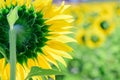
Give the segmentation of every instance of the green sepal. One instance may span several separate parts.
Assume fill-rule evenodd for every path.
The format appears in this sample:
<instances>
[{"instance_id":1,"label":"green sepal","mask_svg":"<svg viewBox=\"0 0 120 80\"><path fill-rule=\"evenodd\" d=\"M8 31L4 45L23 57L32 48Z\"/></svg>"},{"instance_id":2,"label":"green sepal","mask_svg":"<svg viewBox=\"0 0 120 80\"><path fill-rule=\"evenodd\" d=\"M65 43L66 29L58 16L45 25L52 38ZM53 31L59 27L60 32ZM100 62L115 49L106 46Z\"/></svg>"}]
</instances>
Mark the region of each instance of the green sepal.
<instances>
[{"instance_id":1,"label":"green sepal","mask_svg":"<svg viewBox=\"0 0 120 80\"><path fill-rule=\"evenodd\" d=\"M7 16L8 24L9 22L10 29L13 29L13 26L18 19L19 18L18 13L18 7L15 7L15 8L11 10Z\"/></svg>"}]
</instances>

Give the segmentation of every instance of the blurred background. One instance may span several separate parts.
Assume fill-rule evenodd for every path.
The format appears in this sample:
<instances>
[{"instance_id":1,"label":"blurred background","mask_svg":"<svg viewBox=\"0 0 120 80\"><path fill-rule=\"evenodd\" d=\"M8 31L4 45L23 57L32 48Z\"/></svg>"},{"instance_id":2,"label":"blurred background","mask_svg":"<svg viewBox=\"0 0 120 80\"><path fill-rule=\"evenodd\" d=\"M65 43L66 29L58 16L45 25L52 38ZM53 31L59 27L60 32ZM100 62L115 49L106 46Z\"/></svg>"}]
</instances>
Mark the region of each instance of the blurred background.
<instances>
[{"instance_id":1,"label":"blurred background","mask_svg":"<svg viewBox=\"0 0 120 80\"><path fill-rule=\"evenodd\" d=\"M120 80L120 5L119 0L65 0L66 4L70 4L72 6L64 13L68 14L67 13L71 14L74 17L75 21L71 24L76 27L73 30L72 28L73 34L68 35L70 36L77 40L77 43L68 43L69 45L73 47L74 51L70 53L73 57L73 59L71 60L66 60L68 65L67 70L60 64L62 66L62 70L67 74L65 75L57 76L57 80ZM60 2L64 0L54 0L54 2L56 5L62 3Z\"/></svg>"}]
</instances>

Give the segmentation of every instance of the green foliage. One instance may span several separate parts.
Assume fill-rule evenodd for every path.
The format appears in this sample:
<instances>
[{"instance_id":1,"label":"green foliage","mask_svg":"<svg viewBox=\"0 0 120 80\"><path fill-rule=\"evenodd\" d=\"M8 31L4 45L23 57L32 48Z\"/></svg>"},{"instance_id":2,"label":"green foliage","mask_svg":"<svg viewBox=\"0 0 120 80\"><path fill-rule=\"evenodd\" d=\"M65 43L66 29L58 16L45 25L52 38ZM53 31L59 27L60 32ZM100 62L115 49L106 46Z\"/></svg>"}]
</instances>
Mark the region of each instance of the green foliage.
<instances>
[{"instance_id":1,"label":"green foliage","mask_svg":"<svg viewBox=\"0 0 120 80\"><path fill-rule=\"evenodd\" d=\"M119 42L120 38L120 34L119 29L120 31L120 26L118 25L116 29L113 33L114 34L109 35L106 41L101 47L93 49L91 49L85 46L73 43L70 43L70 45L74 48L73 59L74 60L69 60L68 63L68 71L66 75L64 76L59 77L61 76L59 76L58 75L57 80L120 80L120 40Z\"/></svg>"},{"instance_id":2,"label":"green foliage","mask_svg":"<svg viewBox=\"0 0 120 80\"><path fill-rule=\"evenodd\" d=\"M0 54L1 52L0 57L3 56L6 60L8 63L8 59L6 53L5 55L5 51L0 45ZM2 55L1 56L1 54L2 54Z\"/></svg>"},{"instance_id":3,"label":"green foliage","mask_svg":"<svg viewBox=\"0 0 120 80\"><path fill-rule=\"evenodd\" d=\"M25 80L32 78L30 77L39 76L43 76L56 75L63 75L64 73L57 70L49 69L43 69L39 67L35 66L34 65L31 69L31 70Z\"/></svg>"}]
</instances>

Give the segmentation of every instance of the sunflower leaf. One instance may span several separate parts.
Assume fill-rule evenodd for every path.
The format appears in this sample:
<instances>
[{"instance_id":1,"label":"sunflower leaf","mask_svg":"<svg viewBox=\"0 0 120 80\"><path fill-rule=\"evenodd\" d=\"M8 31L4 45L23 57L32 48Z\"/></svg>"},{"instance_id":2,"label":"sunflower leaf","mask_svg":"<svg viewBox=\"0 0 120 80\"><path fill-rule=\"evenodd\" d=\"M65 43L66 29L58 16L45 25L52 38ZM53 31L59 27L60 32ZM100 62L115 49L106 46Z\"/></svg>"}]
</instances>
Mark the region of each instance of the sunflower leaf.
<instances>
[{"instance_id":1,"label":"sunflower leaf","mask_svg":"<svg viewBox=\"0 0 120 80\"><path fill-rule=\"evenodd\" d=\"M13 8L15 9L11 9L11 10L7 16L7 19L10 26L10 29L13 29L13 26L18 19L19 18L18 13L18 7Z\"/></svg>"},{"instance_id":2,"label":"sunflower leaf","mask_svg":"<svg viewBox=\"0 0 120 80\"><path fill-rule=\"evenodd\" d=\"M0 48L0 52L4 57L7 61L8 62L9 62L6 54L5 55L5 51L1 46Z\"/></svg>"},{"instance_id":3,"label":"sunflower leaf","mask_svg":"<svg viewBox=\"0 0 120 80\"><path fill-rule=\"evenodd\" d=\"M35 66L34 65L31 69L31 70L28 74L28 75L25 80L26 80L34 76L43 76L56 75L63 75L64 73L57 70L49 69L43 69L39 67Z\"/></svg>"}]
</instances>

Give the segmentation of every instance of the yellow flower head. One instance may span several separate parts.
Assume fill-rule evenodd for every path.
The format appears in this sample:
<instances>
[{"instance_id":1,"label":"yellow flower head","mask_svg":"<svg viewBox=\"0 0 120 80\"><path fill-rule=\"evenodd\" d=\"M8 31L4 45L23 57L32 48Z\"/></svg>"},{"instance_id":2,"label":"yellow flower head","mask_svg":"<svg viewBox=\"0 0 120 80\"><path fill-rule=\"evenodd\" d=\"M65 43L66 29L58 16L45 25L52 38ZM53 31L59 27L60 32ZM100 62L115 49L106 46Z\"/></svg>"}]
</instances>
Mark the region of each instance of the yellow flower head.
<instances>
[{"instance_id":1,"label":"yellow flower head","mask_svg":"<svg viewBox=\"0 0 120 80\"><path fill-rule=\"evenodd\" d=\"M113 7L115 3L105 3L101 4L100 16L106 18L110 19L114 16Z\"/></svg>"},{"instance_id":2,"label":"yellow flower head","mask_svg":"<svg viewBox=\"0 0 120 80\"><path fill-rule=\"evenodd\" d=\"M115 27L115 23L111 20L107 18L106 18L103 17L99 18L95 21L94 28L96 28L100 31L105 35L108 35L113 32L113 31Z\"/></svg>"},{"instance_id":3,"label":"yellow flower head","mask_svg":"<svg viewBox=\"0 0 120 80\"><path fill-rule=\"evenodd\" d=\"M58 67L57 60L66 66L66 64L63 58L63 57L67 58L71 58L71 57L67 52L73 51L71 50L73 49L65 44L65 43L69 42L74 41L73 39L65 35L71 33L70 31L69 31L71 27L70 24L73 20L73 18L69 15L64 14L64 12L67 8L65 4L64 6L64 1L59 8L52 5L52 0L0 0L0 47L3 51L4 56L3 54L0 54L0 79L5 80L9 80L10 78L10 73L9 75L10 67L9 62L5 59L4 54L9 60L9 37L8 39L9 33L8 35L9 29L9 25L6 17L10 10L17 6L18 6L18 14L19 18L16 22L14 26L14 28L17 32L17 39L16 43L17 51L16 53L17 57L17 61L16 65L17 67L16 80L24 80L29 71L32 66L39 66L42 68L46 69L50 69L52 68L50 64L48 63L51 63ZM36 77L40 80L41 80L41 77ZM54 80L54 76L50 76L53 77Z\"/></svg>"},{"instance_id":4,"label":"yellow flower head","mask_svg":"<svg viewBox=\"0 0 120 80\"><path fill-rule=\"evenodd\" d=\"M82 29L81 28L79 29L77 34L76 35L76 39L79 44L82 45L88 46L90 48L95 48L100 47L105 40L105 35L102 33L100 33L102 32L92 27L88 30Z\"/></svg>"},{"instance_id":5,"label":"yellow flower head","mask_svg":"<svg viewBox=\"0 0 120 80\"><path fill-rule=\"evenodd\" d=\"M83 11L81 9L81 5L80 7L81 3L80 5L76 4L78 5L75 4L73 5L72 6L70 10L69 10L72 15L73 15L74 19L74 24L77 25L81 24L81 22L82 22L84 18Z\"/></svg>"},{"instance_id":6,"label":"yellow flower head","mask_svg":"<svg viewBox=\"0 0 120 80\"><path fill-rule=\"evenodd\" d=\"M79 28L81 29L77 31L79 32L76 33L76 38L77 42L81 45L85 45L86 41L86 32L88 31L84 31L86 30Z\"/></svg>"},{"instance_id":7,"label":"yellow flower head","mask_svg":"<svg viewBox=\"0 0 120 80\"><path fill-rule=\"evenodd\" d=\"M87 32L86 39L86 45L91 48L96 48L102 45L105 40L105 36L103 35L104 34L99 31L100 30L93 29L91 29L91 30Z\"/></svg>"},{"instance_id":8,"label":"yellow flower head","mask_svg":"<svg viewBox=\"0 0 120 80\"><path fill-rule=\"evenodd\" d=\"M118 16L120 16L120 9L119 2L115 7L115 14Z\"/></svg>"}]
</instances>

